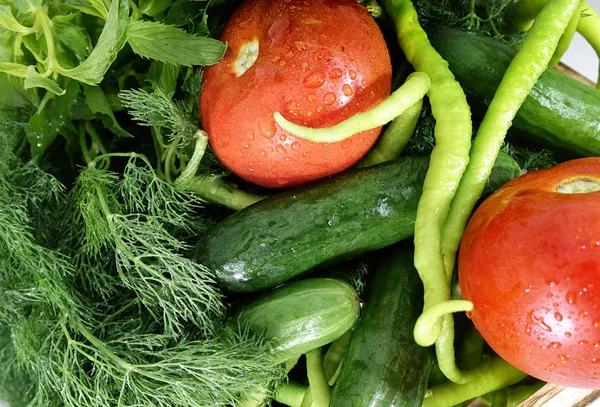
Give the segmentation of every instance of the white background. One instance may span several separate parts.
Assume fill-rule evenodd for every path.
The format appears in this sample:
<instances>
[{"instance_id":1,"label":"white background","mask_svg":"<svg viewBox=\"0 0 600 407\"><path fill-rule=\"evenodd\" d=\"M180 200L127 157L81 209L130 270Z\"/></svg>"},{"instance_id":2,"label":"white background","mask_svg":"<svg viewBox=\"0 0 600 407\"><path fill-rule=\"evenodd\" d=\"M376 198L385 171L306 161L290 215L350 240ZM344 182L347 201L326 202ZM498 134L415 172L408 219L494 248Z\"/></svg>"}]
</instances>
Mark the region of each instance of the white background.
<instances>
[{"instance_id":1,"label":"white background","mask_svg":"<svg viewBox=\"0 0 600 407\"><path fill-rule=\"evenodd\" d=\"M598 58L589 44L577 33L572 44L562 60L566 64L591 80L596 82L598 77L598 67L599 65ZM591 7L598 12L600 12L600 0L587 0ZM0 407L7 407L7 406L0 401Z\"/></svg>"}]
</instances>

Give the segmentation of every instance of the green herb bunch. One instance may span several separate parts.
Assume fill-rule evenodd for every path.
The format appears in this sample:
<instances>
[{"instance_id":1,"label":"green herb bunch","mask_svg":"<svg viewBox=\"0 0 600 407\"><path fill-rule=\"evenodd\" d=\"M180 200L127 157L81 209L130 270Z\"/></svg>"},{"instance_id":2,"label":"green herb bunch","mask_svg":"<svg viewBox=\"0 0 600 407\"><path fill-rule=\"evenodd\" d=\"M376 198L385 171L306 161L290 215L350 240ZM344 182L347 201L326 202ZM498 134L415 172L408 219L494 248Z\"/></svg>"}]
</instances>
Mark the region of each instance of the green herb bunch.
<instances>
[{"instance_id":1,"label":"green herb bunch","mask_svg":"<svg viewBox=\"0 0 600 407\"><path fill-rule=\"evenodd\" d=\"M202 66L218 62L226 45L211 37L228 15L216 8L213 20L208 19L207 2L187 0L70 0L66 1L14 0L0 7L0 158L0 397L15 406L227 406L277 385L285 375L282 368L271 363L269 344L240 328L238 333L223 335L228 303L206 268L191 259L189 247L212 220L215 210L205 210L205 192L220 188L227 200L239 190L224 179L229 175L212 157L203 132L199 129L197 105ZM131 108L132 119L124 109Z\"/></svg>"}]
</instances>

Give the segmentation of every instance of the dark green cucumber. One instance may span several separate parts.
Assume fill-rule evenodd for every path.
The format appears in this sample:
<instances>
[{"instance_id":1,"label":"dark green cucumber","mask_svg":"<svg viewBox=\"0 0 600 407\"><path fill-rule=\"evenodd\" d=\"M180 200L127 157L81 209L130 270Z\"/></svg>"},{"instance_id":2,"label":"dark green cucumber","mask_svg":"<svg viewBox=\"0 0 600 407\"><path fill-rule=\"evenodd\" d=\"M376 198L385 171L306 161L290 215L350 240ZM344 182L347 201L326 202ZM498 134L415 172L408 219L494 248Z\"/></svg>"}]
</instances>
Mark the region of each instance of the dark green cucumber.
<instances>
[{"instance_id":1,"label":"dark green cucumber","mask_svg":"<svg viewBox=\"0 0 600 407\"><path fill-rule=\"evenodd\" d=\"M421 406L427 386L429 374L433 363L433 356L428 349L423 348L416 344L413 338L413 329L416 321L422 310L423 288L419 275L413 265L412 250L395 246L388 249L380 264L369 277L366 290L362 316L351 334L348 349L342 361L340 372L332 393L331 407L352 407L375 406L398 407Z\"/></svg>"},{"instance_id":2,"label":"dark green cucumber","mask_svg":"<svg viewBox=\"0 0 600 407\"><path fill-rule=\"evenodd\" d=\"M239 292L252 292L276 286L316 267L339 261L393 244L413 235L416 212L428 163L428 159L407 157L375 166L356 170L300 188L277 194L240 211L221 222L205 234L196 246L194 258L200 263L214 270L217 281L228 290ZM516 176L504 170L492 173L491 184L498 187Z\"/></svg>"},{"instance_id":3,"label":"dark green cucumber","mask_svg":"<svg viewBox=\"0 0 600 407\"><path fill-rule=\"evenodd\" d=\"M600 156L600 91L578 81L554 69L548 69L543 73L519 110L513 122L511 134L528 140L549 149L569 152L585 156ZM447 28L429 33L430 41L443 58L448 61L450 69L471 101L475 102L474 109L483 108L489 104L508 66L517 51L494 39Z\"/></svg>"},{"instance_id":4,"label":"dark green cucumber","mask_svg":"<svg viewBox=\"0 0 600 407\"><path fill-rule=\"evenodd\" d=\"M340 280L324 278L314 278L290 283L265 294L256 300L244 306L230 318L226 326L232 330L247 329L252 333L263 336L272 348L275 364L279 364L336 340L354 326L360 314L360 305L357 293L348 283Z\"/></svg>"}]
</instances>

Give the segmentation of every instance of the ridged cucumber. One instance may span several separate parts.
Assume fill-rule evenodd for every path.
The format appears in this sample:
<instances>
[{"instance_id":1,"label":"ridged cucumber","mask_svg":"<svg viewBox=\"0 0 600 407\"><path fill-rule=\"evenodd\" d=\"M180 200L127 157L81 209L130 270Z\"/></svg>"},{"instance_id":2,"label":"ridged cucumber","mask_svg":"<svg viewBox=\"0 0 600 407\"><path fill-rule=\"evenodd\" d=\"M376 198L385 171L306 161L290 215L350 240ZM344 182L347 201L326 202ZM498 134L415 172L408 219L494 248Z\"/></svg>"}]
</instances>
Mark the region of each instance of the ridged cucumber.
<instances>
[{"instance_id":1,"label":"ridged cucumber","mask_svg":"<svg viewBox=\"0 0 600 407\"><path fill-rule=\"evenodd\" d=\"M513 122L511 133L517 136L521 136L546 148L570 152L585 156L600 156L600 91L578 81L554 69L548 69L541 76L519 110ZM509 64L516 53L516 50L492 38L479 36L454 29L445 28L428 33L431 43L445 60L449 63L449 67L471 101L483 108L489 104Z\"/></svg>"},{"instance_id":2,"label":"ridged cucumber","mask_svg":"<svg viewBox=\"0 0 600 407\"><path fill-rule=\"evenodd\" d=\"M248 207L228 217L206 233L196 246L194 256L197 261L213 270L217 281L227 289L237 292L252 292L276 286L316 267L350 258L359 254L387 246L412 236L418 203L429 160L424 157L407 157L371 167L356 170L300 188L280 193ZM518 165L508 157L504 157L490 177L491 188L496 189L518 175Z\"/></svg>"},{"instance_id":3,"label":"ridged cucumber","mask_svg":"<svg viewBox=\"0 0 600 407\"><path fill-rule=\"evenodd\" d=\"M343 360L338 378L333 391L330 407L362 407L366 406L407 407L421 407L434 358L429 349L423 348L416 344L413 338L414 325L422 310L423 288L419 275L413 265L412 249L394 246L386 249L387 253L368 279L362 316L352 332L348 348Z\"/></svg>"},{"instance_id":4,"label":"ridged cucumber","mask_svg":"<svg viewBox=\"0 0 600 407\"><path fill-rule=\"evenodd\" d=\"M275 363L281 363L336 340L354 326L360 314L360 303L356 291L347 283L341 280L325 278L313 278L289 283L263 295L249 304L243 306L228 321L227 328L232 330L247 329L253 334L262 335L272 348Z\"/></svg>"}]
</instances>

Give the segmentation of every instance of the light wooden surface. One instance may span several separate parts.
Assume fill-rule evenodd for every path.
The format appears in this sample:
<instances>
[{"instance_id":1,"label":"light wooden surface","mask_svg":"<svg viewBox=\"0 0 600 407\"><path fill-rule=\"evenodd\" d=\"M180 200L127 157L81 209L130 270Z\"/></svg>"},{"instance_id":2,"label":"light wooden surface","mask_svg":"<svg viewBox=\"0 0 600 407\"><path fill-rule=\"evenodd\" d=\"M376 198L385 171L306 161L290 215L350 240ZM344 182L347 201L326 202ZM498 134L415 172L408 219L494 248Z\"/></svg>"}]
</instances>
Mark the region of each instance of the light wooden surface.
<instances>
[{"instance_id":1,"label":"light wooden surface","mask_svg":"<svg viewBox=\"0 0 600 407\"><path fill-rule=\"evenodd\" d=\"M600 407L600 390L582 389L569 388L562 386L551 384L547 384L518 406L519 407Z\"/></svg>"}]
</instances>

